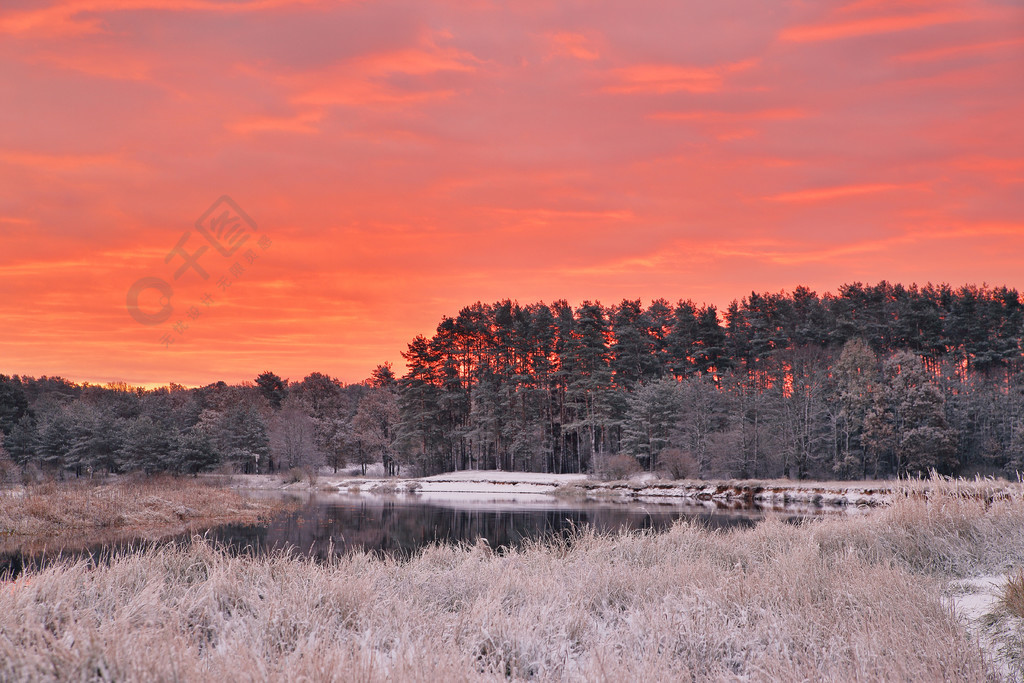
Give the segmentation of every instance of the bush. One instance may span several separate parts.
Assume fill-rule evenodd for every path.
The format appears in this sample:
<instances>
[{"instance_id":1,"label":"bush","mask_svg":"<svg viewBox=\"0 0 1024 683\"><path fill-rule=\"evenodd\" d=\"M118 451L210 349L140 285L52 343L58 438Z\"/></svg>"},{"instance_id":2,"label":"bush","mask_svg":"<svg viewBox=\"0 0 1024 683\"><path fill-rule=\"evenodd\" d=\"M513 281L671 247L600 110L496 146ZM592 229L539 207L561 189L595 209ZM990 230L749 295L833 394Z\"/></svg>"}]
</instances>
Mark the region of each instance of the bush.
<instances>
[{"instance_id":1,"label":"bush","mask_svg":"<svg viewBox=\"0 0 1024 683\"><path fill-rule=\"evenodd\" d=\"M40 484L50 479L33 461L21 467L21 483L26 486L30 486Z\"/></svg>"},{"instance_id":2,"label":"bush","mask_svg":"<svg viewBox=\"0 0 1024 683\"><path fill-rule=\"evenodd\" d=\"M0 444L0 486L18 483L21 478L21 473L20 469L17 465L2 448L2 444Z\"/></svg>"},{"instance_id":3,"label":"bush","mask_svg":"<svg viewBox=\"0 0 1024 683\"><path fill-rule=\"evenodd\" d=\"M697 462L691 452L676 448L663 449L658 458L659 467L672 479L685 479L693 477L697 475Z\"/></svg>"},{"instance_id":4,"label":"bush","mask_svg":"<svg viewBox=\"0 0 1024 683\"><path fill-rule=\"evenodd\" d=\"M618 480L625 479L634 474L638 473L643 470L635 457L625 454L610 455L604 454L594 455L594 474L604 480Z\"/></svg>"},{"instance_id":5,"label":"bush","mask_svg":"<svg viewBox=\"0 0 1024 683\"><path fill-rule=\"evenodd\" d=\"M299 483L306 477L305 473L301 468L293 467L286 472L283 476L283 480L285 484Z\"/></svg>"}]
</instances>

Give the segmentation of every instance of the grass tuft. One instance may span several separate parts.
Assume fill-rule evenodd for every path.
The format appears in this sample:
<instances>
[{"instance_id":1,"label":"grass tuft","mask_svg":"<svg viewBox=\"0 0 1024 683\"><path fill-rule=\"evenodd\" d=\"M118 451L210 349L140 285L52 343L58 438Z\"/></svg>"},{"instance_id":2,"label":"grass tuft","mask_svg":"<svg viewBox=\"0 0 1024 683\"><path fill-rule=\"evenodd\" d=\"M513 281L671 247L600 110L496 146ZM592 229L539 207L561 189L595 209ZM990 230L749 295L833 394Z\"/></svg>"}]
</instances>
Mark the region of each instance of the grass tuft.
<instances>
[{"instance_id":1,"label":"grass tuft","mask_svg":"<svg viewBox=\"0 0 1024 683\"><path fill-rule=\"evenodd\" d=\"M1004 589L1002 601L1006 609L1014 616L1020 618L1024 618L1024 570L1018 570L1016 573L1010 576Z\"/></svg>"}]
</instances>

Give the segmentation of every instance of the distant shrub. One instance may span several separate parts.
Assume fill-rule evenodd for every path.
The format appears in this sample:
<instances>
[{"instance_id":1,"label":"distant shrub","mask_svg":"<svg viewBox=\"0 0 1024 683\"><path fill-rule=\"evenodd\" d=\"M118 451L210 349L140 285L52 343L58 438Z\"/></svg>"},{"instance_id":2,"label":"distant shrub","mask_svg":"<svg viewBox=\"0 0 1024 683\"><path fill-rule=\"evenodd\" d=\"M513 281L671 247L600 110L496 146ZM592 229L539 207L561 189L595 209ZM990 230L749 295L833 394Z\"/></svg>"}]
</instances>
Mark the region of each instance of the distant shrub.
<instances>
[{"instance_id":1,"label":"distant shrub","mask_svg":"<svg viewBox=\"0 0 1024 683\"><path fill-rule=\"evenodd\" d=\"M594 456L594 474L604 480L616 480L625 479L634 474L638 473L643 470L635 457L625 454L610 455L606 454L599 454Z\"/></svg>"},{"instance_id":2,"label":"distant shrub","mask_svg":"<svg viewBox=\"0 0 1024 683\"><path fill-rule=\"evenodd\" d=\"M44 478L41 482L35 485L33 492L35 494L43 497L53 495L57 490L57 484L52 478Z\"/></svg>"},{"instance_id":3,"label":"distant shrub","mask_svg":"<svg viewBox=\"0 0 1024 683\"><path fill-rule=\"evenodd\" d=\"M295 467L288 470L283 476L283 480L285 484L300 483L305 477L305 472L300 468Z\"/></svg>"},{"instance_id":4,"label":"distant shrub","mask_svg":"<svg viewBox=\"0 0 1024 683\"><path fill-rule=\"evenodd\" d=\"M41 484L48 479L45 473L39 468L37 464L31 462L21 467L21 483L26 486Z\"/></svg>"},{"instance_id":5,"label":"distant shrub","mask_svg":"<svg viewBox=\"0 0 1024 683\"><path fill-rule=\"evenodd\" d=\"M228 477L238 473L238 468L236 464L232 462L224 462L214 469L213 473L221 476Z\"/></svg>"},{"instance_id":6,"label":"distant shrub","mask_svg":"<svg viewBox=\"0 0 1024 683\"><path fill-rule=\"evenodd\" d=\"M661 469L672 479L684 479L693 477L697 475L697 463L695 458L691 452L676 448L670 448L662 450L658 457L658 463Z\"/></svg>"},{"instance_id":7,"label":"distant shrub","mask_svg":"<svg viewBox=\"0 0 1024 683\"><path fill-rule=\"evenodd\" d=\"M15 484L20 480L21 476L20 468L18 466L0 446L0 486L4 485Z\"/></svg>"}]
</instances>

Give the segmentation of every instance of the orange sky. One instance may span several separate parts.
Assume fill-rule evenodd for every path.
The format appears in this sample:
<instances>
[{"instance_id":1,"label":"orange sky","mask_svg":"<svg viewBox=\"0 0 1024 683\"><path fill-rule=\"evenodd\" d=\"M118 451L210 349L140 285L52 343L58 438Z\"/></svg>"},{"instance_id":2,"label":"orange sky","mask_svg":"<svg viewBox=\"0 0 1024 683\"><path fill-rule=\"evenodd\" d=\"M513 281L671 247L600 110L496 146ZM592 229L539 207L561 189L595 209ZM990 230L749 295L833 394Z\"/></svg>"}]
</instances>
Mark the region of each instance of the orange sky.
<instances>
[{"instance_id":1,"label":"orange sky","mask_svg":"<svg viewBox=\"0 0 1024 683\"><path fill-rule=\"evenodd\" d=\"M1024 10L1018 1L857 0L852 2L716 0L649 2L320 2L313 0L3 0L0 20L0 372L143 384L237 382L268 368L295 381L314 370L357 382L382 360L396 363L411 338L472 301L645 298L689 298L722 306L751 292L810 286L822 293L854 280L1024 285ZM187 231L190 252L206 243L194 223L218 197L231 196L258 226L247 244L258 258L224 292L215 284L245 250L224 258L211 247L198 259L211 279L190 270L173 280L182 259L163 260ZM144 276L173 283L173 316L161 325L143 326L126 311L126 291ZM142 304L159 308L153 289Z\"/></svg>"}]
</instances>

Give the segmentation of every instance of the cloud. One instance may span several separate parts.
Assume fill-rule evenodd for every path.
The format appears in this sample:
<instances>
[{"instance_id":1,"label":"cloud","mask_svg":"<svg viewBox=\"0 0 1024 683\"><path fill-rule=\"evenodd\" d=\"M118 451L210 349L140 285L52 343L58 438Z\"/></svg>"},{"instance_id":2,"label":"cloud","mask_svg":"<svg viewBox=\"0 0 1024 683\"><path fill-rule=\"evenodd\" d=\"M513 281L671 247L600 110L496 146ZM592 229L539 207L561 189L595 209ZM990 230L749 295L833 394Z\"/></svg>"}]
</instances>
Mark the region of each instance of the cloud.
<instances>
[{"instance_id":1,"label":"cloud","mask_svg":"<svg viewBox=\"0 0 1024 683\"><path fill-rule=\"evenodd\" d=\"M745 121L784 121L802 119L811 116L811 112L805 109L795 108L779 108L745 111L707 110L663 111L652 113L648 118L664 121L728 122Z\"/></svg>"},{"instance_id":2,"label":"cloud","mask_svg":"<svg viewBox=\"0 0 1024 683\"><path fill-rule=\"evenodd\" d=\"M861 195L902 190L927 190L926 186L914 184L867 183L869 184L861 184L810 189L784 193L763 197L767 201L793 203L819 202Z\"/></svg>"},{"instance_id":3,"label":"cloud","mask_svg":"<svg viewBox=\"0 0 1024 683\"><path fill-rule=\"evenodd\" d=\"M118 80L147 81L152 77L152 65L145 59L126 50L114 51L91 51L86 54L79 53L74 55L48 50L44 50L27 57L27 62L45 64L56 68L76 71L95 77Z\"/></svg>"},{"instance_id":4,"label":"cloud","mask_svg":"<svg viewBox=\"0 0 1024 683\"><path fill-rule=\"evenodd\" d=\"M892 59L896 62L929 62L956 58L966 56L1004 51L1008 48L1024 46L1024 38L1003 40L947 46L895 55Z\"/></svg>"},{"instance_id":5,"label":"cloud","mask_svg":"<svg viewBox=\"0 0 1024 683\"><path fill-rule=\"evenodd\" d=\"M829 41L917 30L933 26L964 23L987 19L990 15L956 9L951 9L890 16L880 16L794 26L784 29L779 36L782 41L803 43Z\"/></svg>"},{"instance_id":6,"label":"cloud","mask_svg":"<svg viewBox=\"0 0 1024 683\"><path fill-rule=\"evenodd\" d=\"M593 61L600 58L600 53L587 37L581 34L569 32L556 32L548 36L551 46L551 55L556 56L569 57L586 61Z\"/></svg>"},{"instance_id":7,"label":"cloud","mask_svg":"<svg viewBox=\"0 0 1024 683\"><path fill-rule=\"evenodd\" d=\"M450 97L457 91L447 81L434 79L448 75L470 75L481 67L482 61L469 52L449 45L438 44L437 38L444 39L444 35L424 34L416 45L394 50L373 53L356 57L323 69L307 71L278 71L266 73L259 69L243 67L248 73L258 78L268 77L293 93L291 100L294 104L318 107L337 105L360 107L376 105L403 105Z\"/></svg>"},{"instance_id":8,"label":"cloud","mask_svg":"<svg viewBox=\"0 0 1024 683\"><path fill-rule=\"evenodd\" d=\"M52 154L22 150L0 149L0 164L6 164L36 170L56 172L86 171L100 167L112 167L116 168L140 170L143 165L115 154L88 154L84 155L64 154Z\"/></svg>"},{"instance_id":9,"label":"cloud","mask_svg":"<svg viewBox=\"0 0 1024 683\"><path fill-rule=\"evenodd\" d=\"M610 77L615 83L605 87L605 92L618 93L646 93L663 94L679 92L704 93L718 92L724 89L727 77L731 74L748 70L757 65L758 59L751 59L714 67L699 67L674 64L640 64L611 70Z\"/></svg>"},{"instance_id":10,"label":"cloud","mask_svg":"<svg viewBox=\"0 0 1024 683\"><path fill-rule=\"evenodd\" d=\"M300 5L317 5L319 0L243 0L234 2L211 0L57 0L46 7L27 10L13 10L0 15L0 34L39 34L52 37L104 32L103 21L98 17L93 15L116 12L150 10L228 13L257 12Z\"/></svg>"},{"instance_id":11,"label":"cloud","mask_svg":"<svg viewBox=\"0 0 1024 683\"><path fill-rule=\"evenodd\" d=\"M318 124L325 113L321 110L314 110L287 117L277 117L267 116L245 117L228 125L229 129L237 133L245 134L265 132L282 132L306 134L314 134L319 132Z\"/></svg>"}]
</instances>

